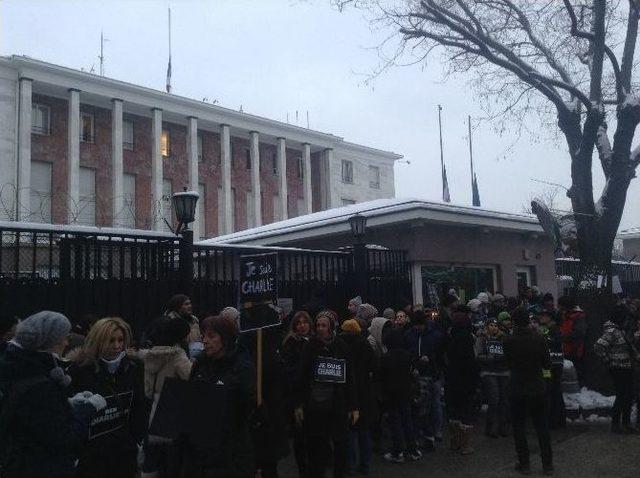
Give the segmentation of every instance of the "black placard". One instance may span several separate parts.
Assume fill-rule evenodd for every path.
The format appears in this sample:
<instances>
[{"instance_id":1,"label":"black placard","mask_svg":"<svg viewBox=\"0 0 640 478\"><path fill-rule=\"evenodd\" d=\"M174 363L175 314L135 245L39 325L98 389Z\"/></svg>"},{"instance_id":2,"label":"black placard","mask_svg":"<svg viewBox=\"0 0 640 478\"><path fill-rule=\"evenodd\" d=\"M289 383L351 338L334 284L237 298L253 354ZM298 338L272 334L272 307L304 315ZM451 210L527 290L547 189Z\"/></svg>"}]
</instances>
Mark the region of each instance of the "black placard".
<instances>
[{"instance_id":1,"label":"black placard","mask_svg":"<svg viewBox=\"0 0 640 478\"><path fill-rule=\"evenodd\" d=\"M132 405L133 393L132 391L121 393L104 397L107 404L106 408L99 412L91 421L89 427L89 439L91 440L104 435L115 431L123 427L128 419Z\"/></svg>"},{"instance_id":2,"label":"black placard","mask_svg":"<svg viewBox=\"0 0 640 478\"><path fill-rule=\"evenodd\" d=\"M162 390L149 431L151 435L172 439L187 437L192 443L215 448L220 446L223 437L226 403L226 384L201 381L185 381L175 378L166 378Z\"/></svg>"},{"instance_id":3,"label":"black placard","mask_svg":"<svg viewBox=\"0 0 640 478\"><path fill-rule=\"evenodd\" d=\"M335 358L321 356L317 358L316 363L314 378L316 381L326 383L346 383L346 360Z\"/></svg>"},{"instance_id":4,"label":"black placard","mask_svg":"<svg viewBox=\"0 0 640 478\"><path fill-rule=\"evenodd\" d=\"M244 332L279 325L280 321L279 315L273 307L276 303L278 294L277 287L278 276L277 259L277 252L257 255L246 255L240 257L240 269L239 298L241 315L240 320L240 330Z\"/></svg>"}]
</instances>

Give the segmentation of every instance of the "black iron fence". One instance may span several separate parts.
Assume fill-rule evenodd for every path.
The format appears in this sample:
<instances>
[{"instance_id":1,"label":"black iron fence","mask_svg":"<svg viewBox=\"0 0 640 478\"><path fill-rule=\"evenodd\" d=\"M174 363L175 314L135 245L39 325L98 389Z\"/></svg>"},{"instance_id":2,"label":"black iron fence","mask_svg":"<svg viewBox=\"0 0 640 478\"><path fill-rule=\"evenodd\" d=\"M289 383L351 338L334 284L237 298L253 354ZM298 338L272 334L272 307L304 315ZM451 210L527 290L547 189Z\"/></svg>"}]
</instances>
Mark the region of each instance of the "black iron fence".
<instances>
[{"instance_id":1,"label":"black iron fence","mask_svg":"<svg viewBox=\"0 0 640 478\"><path fill-rule=\"evenodd\" d=\"M618 261L612 261L612 275L618 277L624 294L636 298L640 298L640 264L636 262ZM580 261L572 258L559 258L555 260L556 268L556 275L560 277L569 277L573 279L579 276ZM572 287L573 283L567 285L568 289Z\"/></svg>"},{"instance_id":2,"label":"black iron fence","mask_svg":"<svg viewBox=\"0 0 640 478\"><path fill-rule=\"evenodd\" d=\"M124 233L93 228L27 227L18 223L0 224L0 306L3 312L23 316L44 309L61 311L76 319L88 314L122 316L131 323L137 335L141 332L148 321L162 312L169 297L175 293L186 291L180 264L180 238L169 234L146 232ZM343 313L347 300L356 292L357 276L352 251L317 251L289 248L193 245L192 249L193 265L193 279L188 286L197 314L204 315L217 312L224 306L237 304L239 255L272 252L278 253L279 273L278 288L280 297L292 299L295 309L312 303L324 305ZM404 251L370 250L366 251L366 291L357 291L366 300L379 307L396 306L405 300L412 300L409 268Z\"/></svg>"}]
</instances>

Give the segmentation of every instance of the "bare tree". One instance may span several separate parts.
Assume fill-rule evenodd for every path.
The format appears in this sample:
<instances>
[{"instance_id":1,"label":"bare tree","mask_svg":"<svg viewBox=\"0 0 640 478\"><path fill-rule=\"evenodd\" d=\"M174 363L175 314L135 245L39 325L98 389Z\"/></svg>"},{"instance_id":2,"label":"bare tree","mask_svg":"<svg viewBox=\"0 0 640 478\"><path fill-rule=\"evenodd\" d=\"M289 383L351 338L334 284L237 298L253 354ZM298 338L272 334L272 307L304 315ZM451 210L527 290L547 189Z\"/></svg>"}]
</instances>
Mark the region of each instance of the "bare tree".
<instances>
[{"instance_id":1,"label":"bare tree","mask_svg":"<svg viewBox=\"0 0 640 478\"><path fill-rule=\"evenodd\" d=\"M545 126L553 116L568 146L572 183L567 193L571 201L578 234L578 251L583 265L605 270L610 270L611 251L624 208L628 187L640 162L640 147L632 148L635 131L640 121L640 99L634 79L634 58L640 12L640 0L411 0L401 1L333 0L340 7L351 5L376 12L376 20L394 28L397 48L384 64L386 68L407 53L413 55L416 61L425 61L436 48L442 50L448 74L461 73L467 76L481 98L500 106L502 114L517 116L521 121L529 114L536 113ZM594 156L600 163L606 182L598 200L594 196L592 169ZM613 116L616 131L610 135L608 121Z\"/></svg>"}]
</instances>

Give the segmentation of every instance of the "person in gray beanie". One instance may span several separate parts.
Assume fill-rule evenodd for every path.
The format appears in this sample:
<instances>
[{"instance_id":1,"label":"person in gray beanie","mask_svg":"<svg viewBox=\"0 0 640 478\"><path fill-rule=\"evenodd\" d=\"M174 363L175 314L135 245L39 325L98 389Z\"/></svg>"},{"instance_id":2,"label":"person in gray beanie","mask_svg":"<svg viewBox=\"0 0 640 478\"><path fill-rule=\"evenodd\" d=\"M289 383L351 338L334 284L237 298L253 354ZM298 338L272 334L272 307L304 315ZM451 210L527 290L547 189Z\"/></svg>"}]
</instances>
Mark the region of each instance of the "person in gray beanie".
<instances>
[{"instance_id":1,"label":"person in gray beanie","mask_svg":"<svg viewBox=\"0 0 640 478\"><path fill-rule=\"evenodd\" d=\"M384 309L383 313L383 317L391 321L394 321L396 313L395 313L394 309L393 309L389 307L389 308Z\"/></svg>"},{"instance_id":2,"label":"person in gray beanie","mask_svg":"<svg viewBox=\"0 0 640 478\"><path fill-rule=\"evenodd\" d=\"M106 403L102 397L86 392L71 399L67 399L67 390L70 380L59 365L58 358L64 348L71 325L64 315L49 311L41 311L27 318L18 325L15 336L9 343L5 352L0 358L0 440L0 472L3 478L44 476L54 478L71 478L75 473L75 464L80 447L87 436L89 422L96 412L105 407Z\"/></svg>"}]
</instances>

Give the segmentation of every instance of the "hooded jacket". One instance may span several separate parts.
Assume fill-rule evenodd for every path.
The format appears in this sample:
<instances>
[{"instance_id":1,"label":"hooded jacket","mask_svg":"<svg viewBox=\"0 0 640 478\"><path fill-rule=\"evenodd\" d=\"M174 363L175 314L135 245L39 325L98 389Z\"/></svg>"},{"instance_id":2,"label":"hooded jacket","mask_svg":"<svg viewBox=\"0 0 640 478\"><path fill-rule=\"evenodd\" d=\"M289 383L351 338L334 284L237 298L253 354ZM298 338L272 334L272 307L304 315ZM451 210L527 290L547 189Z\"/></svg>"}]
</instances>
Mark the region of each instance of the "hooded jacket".
<instances>
[{"instance_id":1,"label":"hooded jacket","mask_svg":"<svg viewBox=\"0 0 640 478\"><path fill-rule=\"evenodd\" d=\"M596 354L610 369L631 369L633 365L634 354L635 350L632 345L626 339L622 330L613 321L606 321L603 327L604 332L594 345L594 350Z\"/></svg>"},{"instance_id":2,"label":"hooded jacket","mask_svg":"<svg viewBox=\"0 0 640 478\"><path fill-rule=\"evenodd\" d=\"M513 335L505 338L504 345L505 358L511 372L511 393L515 396L540 396L546 394L546 386L542 371L551 369L551 360L546 339L541 335L527 327L515 327Z\"/></svg>"},{"instance_id":3,"label":"hooded jacket","mask_svg":"<svg viewBox=\"0 0 640 478\"><path fill-rule=\"evenodd\" d=\"M444 370L445 335L443 331L434 321L428 320L425 324L425 328L421 331L413 327L407 330L404 335L405 345L411 356L414 368L418 371L421 376L429 376L435 379L439 379ZM420 356L427 356L430 360L426 364L420 360Z\"/></svg>"},{"instance_id":4,"label":"hooded jacket","mask_svg":"<svg viewBox=\"0 0 640 478\"><path fill-rule=\"evenodd\" d=\"M144 385L145 395L147 399L152 400L149 423L153 420L154 413L166 378L176 377L184 380L188 380L192 369L192 363L187 356L183 348L178 345L172 346L155 346L141 354L144 365Z\"/></svg>"},{"instance_id":5,"label":"hooded jacket","mask_svg":"<svg viewBox=\"0 0 640 478\"><path fill-rule=\"evenodd\" d=\"M374 317L368 330L370 334L367 339L377 359L379 359L387 351L382 339L383 331L384 328L387 323L390 323L389 319L381 317Z\"/></svg>"}]
</instances>

